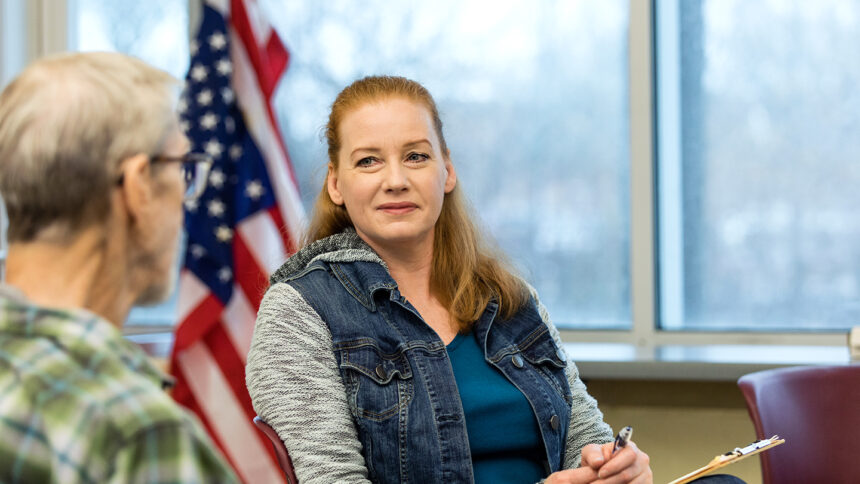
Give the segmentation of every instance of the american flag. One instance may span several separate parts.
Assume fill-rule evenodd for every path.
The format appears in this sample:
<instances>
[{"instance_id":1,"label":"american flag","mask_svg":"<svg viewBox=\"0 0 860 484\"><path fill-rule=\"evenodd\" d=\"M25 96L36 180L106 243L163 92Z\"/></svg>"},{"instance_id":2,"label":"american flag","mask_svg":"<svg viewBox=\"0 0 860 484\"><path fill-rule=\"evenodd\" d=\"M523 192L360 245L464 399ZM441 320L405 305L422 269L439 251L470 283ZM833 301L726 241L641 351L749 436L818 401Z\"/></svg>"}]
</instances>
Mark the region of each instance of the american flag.
<instances>
[{"instance_id":1,"label":"american flag","mask_svg":"<svg viewBox=\"0 0 860 484\"><path fill-rule=\"evenodd\" d=\"M269 276L294 248L305 219L294 175L275 121L271 101L277 83L288 66L289 54L259 10L255 0L205 0L201 26L191 45L191 62L179 108L182 123L195 151L204 151L214 158L205 193L195 202L186 203L187 248L179 285L179 314L170 369L177 381L172 397L196 413L244 482L283 482L283 478L269 444L252 424L254 413L244 380L244 366L253 331L255 316Z\"/></svg>"}]
</instances>

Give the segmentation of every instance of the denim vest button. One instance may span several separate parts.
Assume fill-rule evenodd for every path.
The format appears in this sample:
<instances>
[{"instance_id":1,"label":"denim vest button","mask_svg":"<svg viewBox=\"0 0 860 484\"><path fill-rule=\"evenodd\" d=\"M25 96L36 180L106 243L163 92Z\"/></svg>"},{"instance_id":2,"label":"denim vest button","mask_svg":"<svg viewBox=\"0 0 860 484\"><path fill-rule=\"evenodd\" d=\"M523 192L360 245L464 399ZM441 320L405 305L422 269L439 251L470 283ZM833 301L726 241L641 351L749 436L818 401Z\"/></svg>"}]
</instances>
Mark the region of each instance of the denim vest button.
<instances>
[{"instance_id":1,"label":"denim vest button","mask_svg":"<svg viewBox=\"0 0 860 484\"><path fill-rule=\"evenodd\" d=\"M559 425L560 421L558 416L557 415L553 415L550 419L550 425L553 430L556 431L559 429Z\"/></svg>"},{"instance_id":2,"label":"denim vest button","mask_svg":"<svg viewBox=\"0 0 860 484\"><path fill-rule=\"evenodd\" d=\"M384 380L387 376L387 374L385 370L382 365L377 365L375 369L375 372L379 378Z\"/></svg>"},{"instance_id":3,"label":"denim vest button","mask_svg":"<svg viewBox=\"0 0 860 484\"><path fill-rule=\"evenodd\" d=\"M557 356L562 362L566 362L567 360L566 356L563 350L562 349L558 349L557 352Z\"/></svg>"},{"instance_id":4,"label":"denim vest button","mask_svg":"<svg viewBox=\"0 0 860 484\"><path fill-rule=\"evenodd\" d=\"M517 354L512 357L512 361L513 365L517 368L523 368L524 364L523 358L519 355Z\"/></svg>"}]
</instances>

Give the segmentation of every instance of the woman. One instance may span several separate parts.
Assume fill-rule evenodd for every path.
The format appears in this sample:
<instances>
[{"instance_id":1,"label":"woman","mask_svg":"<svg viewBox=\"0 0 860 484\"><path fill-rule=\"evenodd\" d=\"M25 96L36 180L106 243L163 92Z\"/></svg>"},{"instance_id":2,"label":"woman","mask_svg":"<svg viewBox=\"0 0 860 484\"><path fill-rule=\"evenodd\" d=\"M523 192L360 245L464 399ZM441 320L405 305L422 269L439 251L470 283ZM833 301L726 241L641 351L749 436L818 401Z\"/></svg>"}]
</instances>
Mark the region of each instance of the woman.
<instances>
[{"instance_id":1,"label":"woman","mask_svg":"<svg viewBox=\"0 0 860 484\"><path fill-rule=\"evenodd\" d=\"M633 443L612 455L612 433L564 352L559 336L534 290L516 277L482 241L465 208L433 98L420 84L399 77L367 77L345 88L334 101L326 133L329 158L328 177L317 201L306 244L275 273L260 308L247 369L247 383L257 413L284 438L300 482L539 482L590 482L600 477L615 482L652 482L648 459Z\"/></svg>"}]
</instances>

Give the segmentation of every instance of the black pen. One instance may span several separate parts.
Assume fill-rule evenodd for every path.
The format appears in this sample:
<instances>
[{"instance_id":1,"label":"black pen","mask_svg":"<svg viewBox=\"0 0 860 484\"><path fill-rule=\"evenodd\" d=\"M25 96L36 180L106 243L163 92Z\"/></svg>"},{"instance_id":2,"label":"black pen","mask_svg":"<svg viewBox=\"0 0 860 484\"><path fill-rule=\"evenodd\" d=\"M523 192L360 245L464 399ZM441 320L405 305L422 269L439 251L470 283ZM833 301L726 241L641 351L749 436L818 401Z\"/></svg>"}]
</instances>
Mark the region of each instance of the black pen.
<instances>
[{"instance_id":1,"label":"black pen","mask_svg":"<svg viewBox=\"0 0 860 484\"><path fill-rule=\"evenodd\" d=\"M616 451L625 447L630 440L632 436L633 430L631 426L626 426L620 430L615 439L612 453L614 454Z\"/></svg>"}]
</instances>

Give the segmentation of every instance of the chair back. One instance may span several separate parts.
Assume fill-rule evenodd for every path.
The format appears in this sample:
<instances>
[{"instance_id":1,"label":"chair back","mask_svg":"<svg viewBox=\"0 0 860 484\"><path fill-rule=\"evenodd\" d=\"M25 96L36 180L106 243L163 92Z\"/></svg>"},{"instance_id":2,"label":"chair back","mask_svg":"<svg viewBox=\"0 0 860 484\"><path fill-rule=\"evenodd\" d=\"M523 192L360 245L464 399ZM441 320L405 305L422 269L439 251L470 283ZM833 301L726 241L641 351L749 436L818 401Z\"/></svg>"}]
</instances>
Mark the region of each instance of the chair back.
<instances>
[{"instance_id":1,"label":"chair back","mask_svg":"<svg viewBox=\"0 0 860 484\"><path fill-rule=\"evenodd\" d=\"M283 471L288 484L298 484L292 463L287 450L283 442L274 429L270 426L257 415L253 420L254 425L269 439L275 451L278 462Z\"/></svg>"},{"instance_id":2,"label":"chair back","mask_svg":"<svg viewBox=\"0 0 860 484\"><path fill-rule=\"evenodd\" d=\"M842 366L799 367L762 371L743 376L738 380L759 440L777 435L786 440L784 444L760 454L764 484L817 483L860 483L860 387L860 365Z\"/></svg>"}]
</instances>

